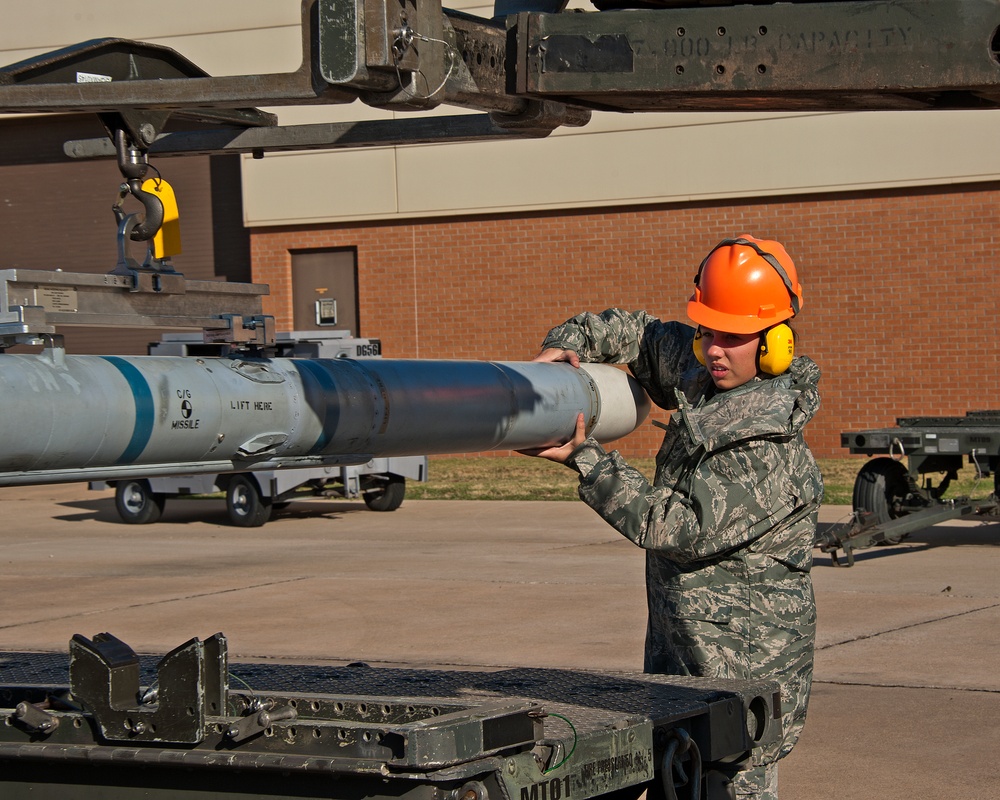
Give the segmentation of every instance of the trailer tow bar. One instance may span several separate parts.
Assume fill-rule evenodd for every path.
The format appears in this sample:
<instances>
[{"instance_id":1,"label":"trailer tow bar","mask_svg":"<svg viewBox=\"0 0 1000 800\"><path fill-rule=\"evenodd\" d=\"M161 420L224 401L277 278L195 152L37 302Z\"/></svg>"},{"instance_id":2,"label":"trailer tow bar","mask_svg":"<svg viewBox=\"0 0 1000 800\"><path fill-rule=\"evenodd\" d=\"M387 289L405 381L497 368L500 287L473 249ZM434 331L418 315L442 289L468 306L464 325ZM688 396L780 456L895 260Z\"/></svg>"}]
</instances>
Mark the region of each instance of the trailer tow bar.
<instances>
[{"instance_id":1,"label":"trailer tow bar","mask_svg":"<svg viewBox=\"0 0 1000 800\"><path fill-rule=\"evenodd\" d=\"M902 536L950 520L971 516L995 514L999 511L997 497L992 496L982 501L971 501L967 498L955 498L927 508L905 514L900 517L880 524L875 513L855 510L851 521L834 525L817 535L813 545L823 552L830 554L833 567L853 566L855 561L854 551L890 541L898 541ZM838 557L837 550L842 550L846 563L842 564Z\"/></svg>"}]
</instances>

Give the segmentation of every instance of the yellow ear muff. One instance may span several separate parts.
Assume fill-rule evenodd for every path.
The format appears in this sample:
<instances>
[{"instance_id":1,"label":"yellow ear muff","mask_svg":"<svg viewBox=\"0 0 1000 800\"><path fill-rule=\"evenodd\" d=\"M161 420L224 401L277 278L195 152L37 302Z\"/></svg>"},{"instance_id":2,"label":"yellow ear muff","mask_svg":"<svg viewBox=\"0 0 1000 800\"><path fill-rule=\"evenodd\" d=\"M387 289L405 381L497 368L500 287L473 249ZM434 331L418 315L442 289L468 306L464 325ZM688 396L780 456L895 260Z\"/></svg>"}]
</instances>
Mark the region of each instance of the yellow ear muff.
<instances>
[{"instance_id":1,"label":"yellow ear muff","mask_svg":"<svg viewBox=\"0 0 1000 800\"><path fill-rule=\"evenodd\" d=\"M785 372L791 364L794 356L794 333L788 325L781 323L766 330L761 339L758 362L760 369L769 375L779 375Z\"/></svg>"},{"instance_id":2,"label":"yellow ear muff","mask_svg":"<svg viewBox=\"0 0 1000 800\"><path fill-rule=\"evenodd\" d=\"M703 334L701 328L697 327L692 344L694 354L699 363L705 366L706 362L702 348L701 341Z\"/></svg>"}]
</instances>

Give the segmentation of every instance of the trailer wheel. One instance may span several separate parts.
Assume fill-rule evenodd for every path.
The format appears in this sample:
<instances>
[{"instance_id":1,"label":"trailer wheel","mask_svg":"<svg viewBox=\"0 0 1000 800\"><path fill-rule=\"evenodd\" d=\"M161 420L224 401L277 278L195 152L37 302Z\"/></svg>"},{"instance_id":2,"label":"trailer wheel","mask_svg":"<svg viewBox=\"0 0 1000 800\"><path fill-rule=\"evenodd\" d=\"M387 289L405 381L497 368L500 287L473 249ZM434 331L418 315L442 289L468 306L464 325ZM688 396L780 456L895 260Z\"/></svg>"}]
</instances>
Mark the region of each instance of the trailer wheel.
<instances>
[{"instance_id":1,"label":"trailer wheel","mask_svg":"<svg viewBox=\"0 0 1000 800\"><path fill-rule=\"evenodd\" d=\"M237 474L230 479L227 487L226 498L227 511L230 521L235 525L241 527L258 527L267 522L271 515L272 505L270 498L264 498L256 481L252 476Z\"/></svg>"},{"instance_id":2,"label":"trailer wheel","mask_svg":"<svg viewBox=\"0 0 1000 800\"><path fill-rule=\"evenodd\" d=\"M880 525L902 517L909 513L899 508L909 492L908 471L902 463L886 456L867 461L857 475L853 491L853 510L872 513ZM904 534L884 536L878 544L896 544L904 538Z\"/></svg>"},{"instance_id":3,"label":"trailer wheel","mask_svg":"<svg viewBox=\"0 0 1000 800\"><path fill-rule=\"evenodd\" d=\"M403 501L405 493L405 478L397 475L389 475L384 478L377 479L365 487L362 494L366 506L373 511L393 511L399 508Z\"/></svg>"},{"instance_id":4,"label":"trailer wheel","mask_svg":"<svg viewBox=\"0 0 1000 800\"><path fill-rule=\"evenodd\" d=\"M165 496L152 491L148 480L143 479L118 481L115 488L115 501L116 509L121 519L127 524L148 524L156 522L160 517L165 505Z\"/></svg>"}]
</instances>

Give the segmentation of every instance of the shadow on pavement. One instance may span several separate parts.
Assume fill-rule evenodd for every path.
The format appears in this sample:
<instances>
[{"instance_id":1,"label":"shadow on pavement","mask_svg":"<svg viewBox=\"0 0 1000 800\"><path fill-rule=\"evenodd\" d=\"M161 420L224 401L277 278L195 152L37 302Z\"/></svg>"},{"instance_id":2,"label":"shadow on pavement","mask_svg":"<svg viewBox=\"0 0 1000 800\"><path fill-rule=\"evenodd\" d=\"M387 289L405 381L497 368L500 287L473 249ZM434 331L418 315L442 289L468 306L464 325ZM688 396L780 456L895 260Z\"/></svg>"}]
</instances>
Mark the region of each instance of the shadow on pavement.
<instances>
[{"instance_id":1,"label":"shadow on pavement","mask_svg":"<svg viewBox=\"0 0 1000 800\"><path fill-rule=\"evenodd\" d=\"M213 498L170 498L167 502L160 523L187 524L204 523L234 528L228 517L224 500ZM373 513L362 502L310 500L294 502L281 509L275 509L266 525L279 525L283 522L320 517L335 520L356 513ZM62 507L69 509L78 509L80 513L70 513L53 516L55 520L71 522L90 520L128 525L118 515L113 498L103 497L92 500L76 500L58 503ZM137 528L154 527L157 523L150 525L129 525Z\"/></svg>"}]
</instances>

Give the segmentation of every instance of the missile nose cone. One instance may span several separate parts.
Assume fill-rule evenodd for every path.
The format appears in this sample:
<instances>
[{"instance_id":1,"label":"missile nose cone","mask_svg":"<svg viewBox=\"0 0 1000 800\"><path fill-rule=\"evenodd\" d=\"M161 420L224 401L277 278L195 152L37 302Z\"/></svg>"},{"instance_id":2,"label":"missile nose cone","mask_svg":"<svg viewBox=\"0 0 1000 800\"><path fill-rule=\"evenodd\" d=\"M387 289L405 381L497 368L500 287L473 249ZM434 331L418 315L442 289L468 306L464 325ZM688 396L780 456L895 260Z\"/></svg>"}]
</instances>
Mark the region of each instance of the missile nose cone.
<instances>
[{"instance_id":1,"label":"missile nose cone","mask_svg":"<svg viewBox=\"0 0 1000 800\"><path fill-rule=\"evenodd\" d=\"M603 443L618 439L629 434L639 426L648 415L651 405L649 398L634 378L623 370L613 366L604 364L581 364L580 370L586 373L594 383L599 403L597 417L589 435Z\"/></svg>"}]
</instances>

